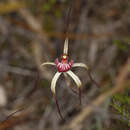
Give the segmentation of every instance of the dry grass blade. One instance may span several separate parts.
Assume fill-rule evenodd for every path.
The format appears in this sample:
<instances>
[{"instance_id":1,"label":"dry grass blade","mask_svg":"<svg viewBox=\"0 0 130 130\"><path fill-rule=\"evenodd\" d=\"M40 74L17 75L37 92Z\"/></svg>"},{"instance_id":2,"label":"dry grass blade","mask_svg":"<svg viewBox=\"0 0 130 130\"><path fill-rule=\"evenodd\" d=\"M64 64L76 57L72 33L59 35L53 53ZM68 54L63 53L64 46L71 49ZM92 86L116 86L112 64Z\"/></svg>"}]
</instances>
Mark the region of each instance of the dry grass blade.
<instances>
[{"instance_id":1,"label":"dry grass blade","mask_svg":"<svg viewBox=\"0 0 130 130\"><path fill-rule=\"evenodd\" d=\"M12 113L8 116L7 115L6 119L1 122L2 123L7 122L5 121L9 120L9 118L10 118L17 113L24 110L24 108L20 108L20 109Z\"/></svg>"}]
</instances>

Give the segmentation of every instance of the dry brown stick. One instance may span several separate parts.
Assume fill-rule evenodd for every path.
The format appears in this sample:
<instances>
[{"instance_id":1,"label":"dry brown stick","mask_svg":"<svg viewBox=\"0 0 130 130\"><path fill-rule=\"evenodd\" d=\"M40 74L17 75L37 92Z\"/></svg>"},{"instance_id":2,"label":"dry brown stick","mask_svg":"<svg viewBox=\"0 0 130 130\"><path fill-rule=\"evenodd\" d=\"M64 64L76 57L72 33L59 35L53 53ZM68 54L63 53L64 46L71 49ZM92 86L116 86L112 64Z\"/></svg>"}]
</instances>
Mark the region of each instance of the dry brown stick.
<instances>
[{"instance_id":1,"label":"dry brown stick","mask_svg":"<svg viewBox=\"0 0 130 130\"><path fill-rule=\"evenodd\" d=\"M113 33L112 32L98 33L99 34L95 33L91 34L83 33L82 34L78 33L73 33L71 32L67 34L68 38L74 40L82 40L90 38L94 38L98 39L106 37L112 37ZM31 32L29 33L34 35L34 29L33 29L28 25L25 23L18 21L15 19L11 18L7 18L8 21L12 23L17 25L17 27L21 28L19 29L24 29L26 32L26 30L30 31ZM51 38L55 38L64 39L66 38L66 34L62 32L50 31L52 32L44 32L47 36L47 37ZM39 33L37 33L40 38L43 36Z\"/></svg>"},{"instance_id":2,"label":"dry brown stick","mask_svg":"<svg viewBox=\"0 0 130 130\"><path fill-rule=\"evenodd\" d=\"M29 116L33 111L33 109L31 108L26 108L28 109L24 109L24 111L20 114L16 116L11 117L12 115L13 114L9 115L9 119L7 119L4 121L0 122L0 130L6 130L13 127L22 123L25 123L28 118L29 120ZM15 113L14 111L13 116ZM17 114L17 111L16 112Z\"/></svg>"},{"instance_id":3,"label":"dry brown stick","mask_svg":"<svg viewBox=\"0 0 130 130\"><path fill-rule=\"evenodd\" d=\"M82 40L90 38L94 38L98 39L106 37L112 37L113 33L112 32L98 33L99 34L95 33L91 34L83 33L82 34L78 33L74 33L70 32L69 34L69 31L67 35L69 39L75 40L79 39L77 40ZM30 31L30 33L33 33L34 29L33 29L28 25L25 23L18 21L15 19L11 18L7 18L8 21L12 23L17 25L17 26L21 28L19 29L23 28L22 29ZM66 34L62 32L50 31L52 32L44 32L47 36L47 37L51 38L55 38L64 39L66 38ZM41 37L43 36L39 33L38 32L39 37Z\"/></svg>"},{"instance_id":4,"label":"dry brown stick","mask_svg":"<svg viewBox=\"0 0 130 130\"><path fill-rule=\"evenodd\" d=\"M11 128L21 123L25 122L25 117L23 116L18 116L16 117L12 117L11 119L4 122L0 123L0 130L8 130L6 129Z\"/></svg>"},{"instance_id":5,"label":"dry brown stick","mask_svg":"<svg viewBox=\"0 0 130 130\"><path fill-rule=\"evenodd\" d=\"M87 34L83 33L85 34L82 34L78 33L80 34L76 33L68 33L68 36L67 34L68 38L70 39L74 39L73 40L77 39L81 40L91 38L98 38L96 39L101 38L108 37L112 37L113 33L109 32L104 32L106 33L95 34L97 33L93 34L95 33L91 34ZM61 32L47 32L45 33L49 36L48 37L60 38L64 39L66 36L66 34L65 34Z\"/></svg>"},{"instance_id":6,"label":"dry brown stick","mask_svg":"<svg viewBox=\"0 0 130 130\"><path fill-rule=\"evenodd\" d=\"M125 88L125 86L123 86L125 83L127 77L130 72L128 71L128 67L130 64L130 59L128 59L128 60L124 66L122 67L120 72L116 79L115 83L115 87L112 89L104 93L98 97L92 102L93 105L98 106L105 102L107 98L115 94L124 90ZM83 122L81 121L84 121L86 117L90 115L94 110L95 109L91 106L88 106L82 110L70 123L67 128L70 129L74 129L72 130L77 129L75 128Z\"/></svg>"}]
</instances>

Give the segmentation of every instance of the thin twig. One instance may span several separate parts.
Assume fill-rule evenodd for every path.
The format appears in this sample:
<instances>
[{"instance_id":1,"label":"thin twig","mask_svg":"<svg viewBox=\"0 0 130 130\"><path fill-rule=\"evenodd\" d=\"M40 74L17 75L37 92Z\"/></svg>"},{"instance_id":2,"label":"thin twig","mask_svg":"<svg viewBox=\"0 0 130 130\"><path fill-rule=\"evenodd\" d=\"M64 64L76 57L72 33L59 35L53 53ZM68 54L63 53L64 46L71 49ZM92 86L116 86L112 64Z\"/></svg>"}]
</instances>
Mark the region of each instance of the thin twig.
<instances>
[{"instance_id":1,"label":"thin twig","mask_svg":"<svg viewBox=\"0 0 130 130\"><path fill-rule=\"evenodd\" d=\"M8 118L10 118L17 113L24 110L24 108L21 108L16 111L12 113L8 116L7 115L6 119L1 122L2 123L6 122L6 121L10 119Z\"/></svg>"}]
</instances>

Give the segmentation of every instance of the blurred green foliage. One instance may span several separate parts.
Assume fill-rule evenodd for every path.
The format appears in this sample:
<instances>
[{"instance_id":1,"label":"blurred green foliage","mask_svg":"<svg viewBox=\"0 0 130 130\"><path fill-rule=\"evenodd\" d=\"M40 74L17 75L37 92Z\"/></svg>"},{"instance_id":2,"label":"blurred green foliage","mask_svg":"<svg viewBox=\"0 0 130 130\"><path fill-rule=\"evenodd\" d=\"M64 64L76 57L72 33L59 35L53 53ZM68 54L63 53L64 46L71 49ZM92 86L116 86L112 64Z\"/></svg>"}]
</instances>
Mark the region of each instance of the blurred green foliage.
<instances>
[{"instance_id":1,"label":"blurred green foliage","mask_svg":"<svg viewBox=\"0 0 130 130\"><path fill-rule=\"evenodd\" d=\"M119 49L123 51L127 51L128 49L128 44L121 40L114 40L113 42Z\"/></svg>"},{"instance_id":2,"label":"blurred green foliage","mask_svg":"<svg viewBox=\"0 0 130 130\"><path fill-rule=\"evenodd\" d=\"M56 5L56 0L48 0L48 2L43 5L43 11L45 12L50 11L50 10L55 3Z\"/></svg>"},{"instance_id":3,"label":"blurred green foliage","mask_svg":"<svg viewBox=\"0 0 130 130\"><path fill-rule=\"evenodd\" d=\"M122 115L122 119L121 120L122 122L126 122L130 128L130 98L129 94L130 88L127 88L125 92L125 93L116 94L113 98L113 101L112 105L115 110L120 114Z\"/></svg>"},{"instance_id":4,"label":"blurred green foliage","mask_svg":"<svg viewBox=\"0 0 130 130\"><path fill-rule=\"evenodd\" d=\"M54 0L48 0L48 2L44 3L42 7L42 9L44 13L51 12L57 17L59 17L57 18L61 17L62 12L61 12L60 8L55 7L57 8L54 7L57 6L56 3L58 1Z\"/></svg>"},{"instance_id":5,"label":"blurred green foliage","mask_svg":"<svg viewBox=\"0 0 130 130\"><path fill-rule=\"evenodd\" d=\"M59 18L61 18L62 14L62 9L58 5L56 0L47 0L49 1L45 2L44 3L41 8L42 8L42 12L44 16L44 29L47 31L53 31L55 28L55 22L57 21L54 21L54 17Z\"/></svg>"}]
</instances>

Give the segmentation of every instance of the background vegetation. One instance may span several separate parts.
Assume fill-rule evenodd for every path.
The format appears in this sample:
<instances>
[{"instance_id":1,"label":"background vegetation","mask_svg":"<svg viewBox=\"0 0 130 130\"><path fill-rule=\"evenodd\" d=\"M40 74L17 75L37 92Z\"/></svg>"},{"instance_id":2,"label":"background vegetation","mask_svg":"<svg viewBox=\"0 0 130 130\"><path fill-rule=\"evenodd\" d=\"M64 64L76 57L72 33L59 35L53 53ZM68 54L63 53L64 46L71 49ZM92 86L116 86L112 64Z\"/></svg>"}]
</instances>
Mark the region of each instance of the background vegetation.
<instances>
[{"instance_id":1,"label":"background vegetation","mask_svg":"<svg viewBox=\"0 0 130 130\"><path fill-rule=\"evenodd\" d=\"M130 0L46 0L0 0L0 122L0 130L130 130L130 48ZM100 88L97 88L89 79L87 73L82 69L74 69L74 72L79 76L83 83L82 95L82 106L79 105L78 96L71 91L70 87L71 87L76 90L75 84L71 81L70 86L68 86L63 76L58 80L57 89L57 95L61 109L65 119L63 122L60 118L50 89L51 80L56 71L54 67L42 68L41 69L40 64L46 61L53 61L62 54L63 44L65 39L66 21L66 16L68 9L72 5L72 11L70 19L69 48L70 58L78 62L84 62L91 68L94 79L100 84ZM10 114L24 107L24 109L5 121ZM36 79L37 71L39 72L39 83Z\"/></svg>"}]
</instances>

